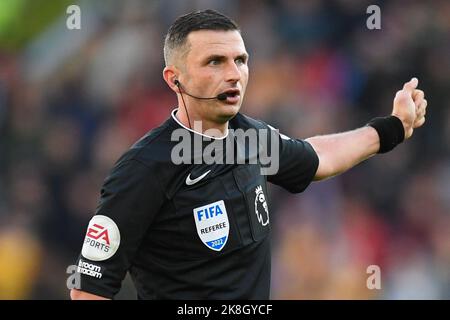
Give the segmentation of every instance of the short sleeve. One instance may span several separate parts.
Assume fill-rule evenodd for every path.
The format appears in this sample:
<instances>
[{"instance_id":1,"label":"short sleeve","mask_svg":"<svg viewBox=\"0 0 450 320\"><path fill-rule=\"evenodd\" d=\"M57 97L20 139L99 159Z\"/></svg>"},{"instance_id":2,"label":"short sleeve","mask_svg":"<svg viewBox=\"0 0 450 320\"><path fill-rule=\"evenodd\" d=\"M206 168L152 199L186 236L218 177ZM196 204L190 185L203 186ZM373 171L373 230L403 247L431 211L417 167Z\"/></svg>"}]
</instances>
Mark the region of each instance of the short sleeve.
<instances>
[{"instance_id":1,"label":"short sleeve","mask_svg":"<svg viewBox=\"0 0 450 320\"><path fill-rule=\"evenodd\" d=\"M84 240L82 251L77 263L77 270L81 277L80 290L112 299L119 290L123 279L130 266L143 238L150 226L154 217L158 212L165 198L154 171L150 168L137 160L128 160L115 166L105 181L101 190L101 197L95 214L89 223Z\"/></svg>"},{"instance_id":2,"label":"short sleeve","mask_svg":"<svg viewBox=\"0 0 450 320\"><path fill-rule=\"evenodd\" d=\"M279 168L276 174L270 175L267 176L267 180L270 182L280 186L292 193L299 193L304 191L312 181L316 173L319 163L319 159L313 147L305 140L291 138L285 135L279 133L276 129L271 126L266 124L271 130L276 131L275 137L278 137L279 141Z\"/></svg>"}]
</instances>

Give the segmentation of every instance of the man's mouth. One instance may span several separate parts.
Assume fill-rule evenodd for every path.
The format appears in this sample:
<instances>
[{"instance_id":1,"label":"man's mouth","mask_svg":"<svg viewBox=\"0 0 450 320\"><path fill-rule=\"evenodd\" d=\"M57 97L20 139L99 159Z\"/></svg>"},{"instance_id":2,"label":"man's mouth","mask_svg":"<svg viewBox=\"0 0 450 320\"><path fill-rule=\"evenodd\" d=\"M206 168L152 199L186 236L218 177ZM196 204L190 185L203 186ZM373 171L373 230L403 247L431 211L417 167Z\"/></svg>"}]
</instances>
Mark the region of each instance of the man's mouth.
<instances>
[{"instance_id":1,"label":"man's mouth","mask_svg":"<svg viewBox=\"0 0 450 320\"><path fill-rule=\"evenodd\" d=\"M235 104L239 102L240 98L240 90L238 89L229 89L223 92L226 96L227 98L222 102L229 104Z\"/></svg>"}]
</instances>

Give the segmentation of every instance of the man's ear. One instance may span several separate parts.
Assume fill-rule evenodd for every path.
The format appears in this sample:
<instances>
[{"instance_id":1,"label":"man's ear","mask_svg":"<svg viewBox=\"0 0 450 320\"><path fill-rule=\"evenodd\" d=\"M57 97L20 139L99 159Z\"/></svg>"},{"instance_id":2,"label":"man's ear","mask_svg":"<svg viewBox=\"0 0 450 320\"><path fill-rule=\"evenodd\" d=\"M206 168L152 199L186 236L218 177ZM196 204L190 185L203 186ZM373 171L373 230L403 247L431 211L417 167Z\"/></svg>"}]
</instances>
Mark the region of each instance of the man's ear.
<instances>
[{"instance_id":1,"label":"man's ear","mask_svg":"<svg viewBox=\"0 0 450 320\"><path fill-rule=\"evenodd\" d=\"M180 93L179 89L175 81L175 80L179 80L178 79L179 72L177 68L173 66L166 66L163 71L163 77L165 81L171 89L177 93Z\"/></svg>"}]
</instances>

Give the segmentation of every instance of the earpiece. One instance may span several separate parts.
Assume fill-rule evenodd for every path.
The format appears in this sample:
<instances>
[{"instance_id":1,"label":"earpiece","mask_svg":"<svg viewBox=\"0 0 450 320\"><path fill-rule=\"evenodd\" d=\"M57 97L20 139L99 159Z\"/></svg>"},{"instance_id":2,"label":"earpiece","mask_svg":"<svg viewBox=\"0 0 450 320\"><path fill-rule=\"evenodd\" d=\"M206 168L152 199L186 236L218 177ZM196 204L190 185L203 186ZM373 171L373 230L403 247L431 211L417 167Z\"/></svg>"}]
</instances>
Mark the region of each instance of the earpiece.
<instances>
[{"instance_id":1,"label":"earpiece","mask_svg":"<svg viewBox=\"0 0 450 320\"><path fill-rule=\"evenodd\" d=\"M224 101L227 99L228 95L225 93L221 93L214 97L198 97L191 94L183 90L182 89L181 84L178 79L175 79L173 82L178 88L180 92L182 101L185 108L188 119L189 124L189 128L192 129L191 126L189 116L184 99L183 94L183 92L189 96L195 98L195 99L206 100L212 100L216 99L220 101Z\"/></svg>"},{"instance_id":2,"label":"earpiece","mask_svg":"<svg viewBox=\"0 0 450 320\"><path fill-rule=\"evenodd\" d=\"M221 93L214 97L198 97L191 94L187 92L183 89L184 93L191 97L202 100L212 100L216 99L220 101L223 101L227 99L227 94L225 93ZM175 79L173 83L179 88L181 95L183 94L181 84L178 79ZM182 97L183 99L183 96Z\"/></svg>"}]
</instances>

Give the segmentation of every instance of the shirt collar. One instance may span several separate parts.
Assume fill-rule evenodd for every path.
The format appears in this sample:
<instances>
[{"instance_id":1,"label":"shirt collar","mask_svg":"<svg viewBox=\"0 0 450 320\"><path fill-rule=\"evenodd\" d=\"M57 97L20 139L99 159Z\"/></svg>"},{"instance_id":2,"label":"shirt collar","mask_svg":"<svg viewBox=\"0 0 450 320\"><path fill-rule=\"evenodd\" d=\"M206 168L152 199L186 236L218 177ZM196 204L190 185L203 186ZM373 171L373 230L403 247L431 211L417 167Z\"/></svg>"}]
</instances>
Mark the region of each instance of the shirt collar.
<instances>
[{"instance_id":1,"label":"shirt collar","mask_svg":"<svg viewBox=\"0 0 450 320\"><path fill-rule=\"evenodd\" d=\"M195 131L190 128L186 127L185 125L180 122L176 116L176 112L178 111L178 108L176 108L172 111L171 115L174 120L182 127L187 130L193 133L210 139L221 140L226 139L229 133L228 127L225 135L221 137L215 137L209 136L199 132Z\"/></svg>"}]
</instances>

